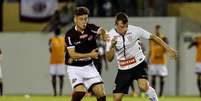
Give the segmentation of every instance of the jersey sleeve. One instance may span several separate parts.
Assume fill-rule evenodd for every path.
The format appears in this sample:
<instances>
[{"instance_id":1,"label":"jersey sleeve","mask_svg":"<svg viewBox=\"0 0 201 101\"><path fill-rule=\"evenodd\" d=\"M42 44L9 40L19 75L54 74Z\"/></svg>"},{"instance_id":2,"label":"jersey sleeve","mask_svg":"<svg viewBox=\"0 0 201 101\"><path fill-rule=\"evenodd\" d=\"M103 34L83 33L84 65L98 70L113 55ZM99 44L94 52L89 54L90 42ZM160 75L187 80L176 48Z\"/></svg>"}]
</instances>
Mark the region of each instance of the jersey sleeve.
<instances>
[{"instance_id":1,"label":"jersey sleeve","mask_svg":"<svg viewBox=\"0 0 201 101\"><path fill-rule=\"evenodd\" d=\"M51 48L52 45L52 38L50 38L48 44Z\"/></svg>"},{"instance_id":2,"label":"jersey sleeve","mask_svg":"<svg viewBox=\"0 0 201 101\"><path fill-rule=\"evenodd\" d=\"M71 34L67 32L65 36L65 43L68 49L69 48L74 48L75 47L74 42L72 35L69 35Z\"/></svg>"},{"instance_id":3,"label":"jersey sleeve","mask_svg":"<svg viewBox=\"0 0 201 101\"><path fill-rule=\"evenodd\" d=\"M88 24L89 29L90 29L97 34L101 28L101 27L98 26L94 24Z\"/></svg>"},{"instance_id":4,"label":"jersey sleeve","mask_svg":"<svg viewBox=\"0 0 201 101\"><path fill-rule=\"evenodd\" d=\"M139 27L138 28L138 32L140 36L141 37L145 39L150 39L151 33Z\"/></svg>"}]
</instances>

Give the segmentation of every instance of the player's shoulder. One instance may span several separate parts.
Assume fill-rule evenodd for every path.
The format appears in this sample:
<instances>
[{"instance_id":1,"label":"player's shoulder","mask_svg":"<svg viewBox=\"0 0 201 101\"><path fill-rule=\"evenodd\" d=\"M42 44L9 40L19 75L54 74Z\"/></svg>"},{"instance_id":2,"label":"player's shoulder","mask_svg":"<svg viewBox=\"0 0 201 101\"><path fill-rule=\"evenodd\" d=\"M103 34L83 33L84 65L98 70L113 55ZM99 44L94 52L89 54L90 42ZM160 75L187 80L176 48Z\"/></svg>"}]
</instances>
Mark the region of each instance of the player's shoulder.
<instances>
[{"instance_id":1,"label":"player's shoulder","mask_svg":"<svg viewBox=\"0 0 201 101\"><path fill-rule=\"evenodd\" d=\"M111 36L120 35L116 32L115 28L111 28L113 29L110 29L108 33L110 37Z\"/></svg>"},{"instance_id":2,"label":"player's shoulder","mask_svg":"<svg viewBox=\"0 0 201 101\"><path fill-rule=\"evenodd\" d=\"M136 30L143 29L141 27L132 25L128 25L128 30Z\"/></svg>"},{"instance_id":3,"label":"player's shoulder","mask_svg":"<svg viewBox=\"0 0 201 101\"><path fill-rule=\"evenodd\" d=\"M62 35L59 36L60 39L64 39L64 36Z\"/></svg>"},{"instance_id":4,"label":"player's shoulder","mask_svg":"<svg viewBox=\"0 0 201 101\"><path fill-rule=\"evenodd\" d=\"M140 26L128 25L128 32L137 33L144 30L142 29L144 28L138 27Z\"/></svg>"},{"instance_id":5,"label":"player's shoulder","mask_svg":"<svg viewBox=\"0 0 201 101\"><path fill-rule=\"evenodd\" d=\"M65 35L66 36L72 36L74 32L75 33L76 32L75 27L74 25L73 27L68 30Z\"/></svg>"},{"instance_id":6,"label":"player's shoulder","mask_svg":"<svg viewBox=\"0 0 201 101\"><path fill-rule=\"evenodd\" d=\"M91 29L98 28L100 27L95 24L91 23L87 23L86 29L87 28Z\"/></svg>"}]
</instances>

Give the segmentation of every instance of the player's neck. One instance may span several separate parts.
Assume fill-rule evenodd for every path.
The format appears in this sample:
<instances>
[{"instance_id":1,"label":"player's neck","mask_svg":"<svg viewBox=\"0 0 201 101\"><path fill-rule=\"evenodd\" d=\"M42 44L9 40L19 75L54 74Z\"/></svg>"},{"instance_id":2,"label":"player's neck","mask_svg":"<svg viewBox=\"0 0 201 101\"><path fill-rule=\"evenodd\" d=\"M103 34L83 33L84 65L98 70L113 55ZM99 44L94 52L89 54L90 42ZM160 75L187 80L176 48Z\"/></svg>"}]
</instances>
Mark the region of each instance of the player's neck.
<instances>
[{"instance_id":1,"label":"player's neck","mask_svg":"<svg viewBox=\"0 0 201 101\"><path fill-rule=\"evenodd\" d=\"M80 28L76 25L75 28L75 30L81 32L83 35L84 31L84 30Z\"/></svg>"}]
</instances>

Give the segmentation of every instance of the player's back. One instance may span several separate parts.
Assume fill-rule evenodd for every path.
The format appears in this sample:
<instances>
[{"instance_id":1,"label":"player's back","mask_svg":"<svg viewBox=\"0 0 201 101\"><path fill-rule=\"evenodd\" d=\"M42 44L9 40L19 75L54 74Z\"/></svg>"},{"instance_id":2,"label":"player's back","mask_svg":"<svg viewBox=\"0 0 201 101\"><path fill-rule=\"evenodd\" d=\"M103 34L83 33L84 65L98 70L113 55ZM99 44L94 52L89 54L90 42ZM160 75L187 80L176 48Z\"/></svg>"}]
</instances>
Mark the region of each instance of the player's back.
<instances>
[{"instance_id":1,"label":"player's back","mask_svg":"<svg viewBox=\"0 0 201 101\"><path fill-rule=\"evenodd\" d=\"M56 64L60 63L63 64L64 62L64 58L65 44L64 37L63 36L59 36L57 37L52 37L51 40L51 46L50 44L51 48L51 61L50 59L51 64Z\"/></svg>"},{"instance_id":2,"label":"player's back","mask_svg":"<svg viewBox=\"0 0 201 101\"><path fill-rule=\"evenodd\" d=\"M198 44L197 43L196 52L197 50L196 55L196 60L197 62L201 62L201 36L199 37L197 37L196 40Z\"/></svg>"},{"instance_id":3,"label":"player's back","mask_svg":"<svg viewBox=\"0 0 201 101\"><path fill-rule=\"evenodd\" d=\"M155 42L151 40L150 41L150 52L151 50L150 55L150 62L153 64L165 64L166 62L165 48L164 48ZM161 35L159 35L160 38L164 40L165 36Z\"/></svg>"}]
</instances>

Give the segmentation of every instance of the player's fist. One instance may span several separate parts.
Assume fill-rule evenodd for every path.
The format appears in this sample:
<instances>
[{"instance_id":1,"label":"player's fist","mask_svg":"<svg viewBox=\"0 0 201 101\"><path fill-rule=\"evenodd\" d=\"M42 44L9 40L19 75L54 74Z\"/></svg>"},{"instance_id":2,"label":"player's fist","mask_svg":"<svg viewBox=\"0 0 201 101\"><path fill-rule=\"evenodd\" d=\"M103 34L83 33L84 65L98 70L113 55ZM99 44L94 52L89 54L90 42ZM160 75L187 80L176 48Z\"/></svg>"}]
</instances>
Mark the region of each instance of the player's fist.
<instances>
[{"instance_id":1,"label":"player's fist","mask_svg":"<svg viewBox=\"0 0 201 101\"><path fill-rule=\"evenodd\" d=\"M91 58L96 59L98 58L98 48L94 49L90 52L90 54Z\"/></svg>"},{"instance_id":2,"label":"player's fist","mask_svg":"<svg viewBox=\"0 0 201 101\"><path fill-rule=\"evenodd\" d=\"M178 58L177 57L176 50L172 49L174 48L169 48L167 52L168 52L169 56L173 58L174 59Z\"/></svg>"}]
</instances>

